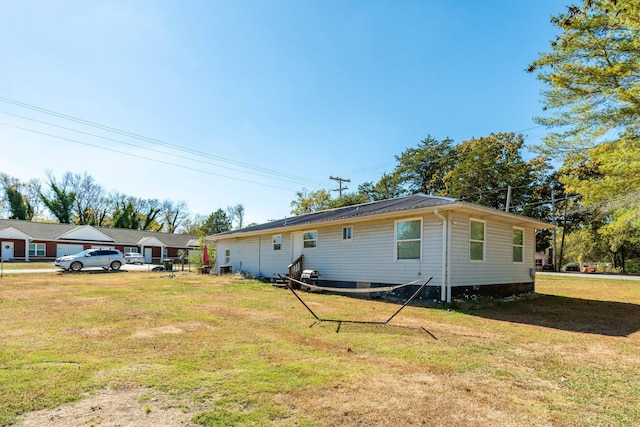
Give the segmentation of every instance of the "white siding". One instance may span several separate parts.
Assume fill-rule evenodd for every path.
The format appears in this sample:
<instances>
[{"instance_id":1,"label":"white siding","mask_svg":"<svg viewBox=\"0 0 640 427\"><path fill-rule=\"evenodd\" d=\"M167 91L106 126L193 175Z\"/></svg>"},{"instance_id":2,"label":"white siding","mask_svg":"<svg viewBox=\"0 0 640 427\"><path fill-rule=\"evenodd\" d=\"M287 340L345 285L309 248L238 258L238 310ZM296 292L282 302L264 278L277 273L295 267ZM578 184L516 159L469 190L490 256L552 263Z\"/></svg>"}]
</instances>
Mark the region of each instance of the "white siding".
<instances>
[{"instance_id":1,"label":"white siding","mask_svg":"<svg viewBox=\"0 0 640 427\"><path fill-rule=\"evenodd\" d=\"M353 237L349 240L342 240L342 224L318 229L318 248L303 248L304 267L319 270L321 280L400 284L436 275L431 283L440 282L442 253L442 225L431 215L423 216L422 252L420 261L395 261L395 219L382 220L363 223L350 224L353 228Z\"/></svg>"},{"instance_id":2,"label":"white siding","mask_svg":"<svg viewBox=\"0 0 640 427\"><path fill-rule=\"evenodd\" d=\"M530 269L535 267L534 253L535 247L535 230L530 227L524 227L524 251L522 263L514 263L512 237L513 225L503 221L497 221L490 218L475 218L485 220L485 249L483 261L471 261L469 254L469 233L470 221L473 216L456 213L452 215L451 234L451 246L452 250L450 270L451 274L450 281L452 286L467 286L493 284L526 283L531 282Z\"/></svg>"},{"instance_id":3,"label":"white siding","mask_svg":"<svg viewBox=\"0 0 640 427\"><path fill-rule=\"evenodd\" d=\"M261 248L261 262L259 271L262 276L269 277L273 277L278 274L285 275L288 273L288 266L291 262L291 242L289 233L277 233L282 235L281 250L273 250L272 238L274 234L269 234L262 237Z\"/></svg>"},{"instance_id":4,"label":"white siding","mask_svg":"<svg viewBox=\"0 0 640 427\"><path fill-rule=\"evenodd\" d=\"M441 219L432 213L336 225L315 225L298 231L318 231L317 248L303 248L303 268L319 270L321 280L372 283L400 284L416 280L421 281L433 276L430 286L443 286L443 266L446 260L443 254L443 224ZM471 261L469 255L469 221L473 216L459 212L450 212L450 247L448 271L450 286L465 286L499 284L531 283L530 270L534 268L535 230L529 226L524 227L524 263L513 263L512 227L522 224L512 223L486 215L479 219L485 221L485 245L484 260L480 262ZM231 249L231 265L234 272L241 269L248 273L270 277L288 272L288 266L291 262L292 232L281 231L281 249L274 252L272 241L273 233L244 238L240 236L218 242L217 266L224 264L225 249ZM395 220L422 218L422 246L421 261L395 260ZM342 240L342 228L346 225L353 227L352 239Z\"/></svg>"},{"instance_id":5,"label":"white siding","mask_svg":"<svg viewBox=\"0 0 640 427\"><path fill-rule=\"evenodd\" d=\"M368 222L348 224L353 227L353 237L349 240L342 240L343 224L312 227L307 228L301 231L318 231L317 248L303 248L303 268L319 270L321 280L399 284L417 280L425 280L434 275L431 285L440 286L442 278L442 222L432 214L417 216L423 219L422 238L422 252L420 261L395 261L395 218ZM272 245L272 234L266 234L260 237L239 238L218 242L217 265L223 265L225 249L231 249L231 263L234 272L240 269L240 261L243 270L249 273L270 277L277 273L285 274L291 261L291 232L282 232L282 243L280 251L274 251ZM415 215L407 218L417 218Z\"/></svg>"},{"instance_id":6,"label":"white siding","mask_svg":"<svg viewBox=\"0 0 640 427\"><path fill-rule=\"evenodd\" d=\"M288 266L290 263L290 237L286 234L282 234L281 250L273 251L272 234L268 235L256 236L245 238L239 237L232 240L222 241L217 244L216 264L218 271L220 266L230 265L234 273L241 270L256 276L273 277L279 274L284 275L288 273ZM225 251L230 249L230 262L225 265Z\"/></svg>"}]
</instances>

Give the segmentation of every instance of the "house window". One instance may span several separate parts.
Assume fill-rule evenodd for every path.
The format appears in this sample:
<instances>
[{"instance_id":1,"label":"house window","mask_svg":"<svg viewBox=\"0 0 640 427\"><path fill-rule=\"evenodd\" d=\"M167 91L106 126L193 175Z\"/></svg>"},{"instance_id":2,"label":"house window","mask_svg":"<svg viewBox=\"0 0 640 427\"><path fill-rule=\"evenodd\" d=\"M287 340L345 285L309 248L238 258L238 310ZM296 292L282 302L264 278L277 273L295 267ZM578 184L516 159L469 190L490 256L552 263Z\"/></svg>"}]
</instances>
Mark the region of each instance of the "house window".
<instances>
[{"instance_id":1,"label":"house window","mask_svg":"<svg viewBox=\"0 0 640 427\"><path fill-rule=\"evenodd\" d=\"M396 260L421 260L421 245L422 219L413 219L415 220L399 221L396 222Z\"/></svg>"},{"instance_id":2,"label":"house window","mask_svg":"<svg viewBox=\"0 0 640 427\"><path fill-rule=\"evenodd\" d=\"M280 235L274 235L272 239L273 245L273 250L281 250L282 238L282 236Z\"/></svg>"},{"instance_id":3,"label":"house window","mask_svg":"<svg viewBox=\"0 0 640 427\"><path fill-rule=\"evenodd\" d=\"M523 229L513 228L513 262L517 262L522 263L523 261L524 239L524 233Z\"/></svg>"},{"instance_id":4,"label":"house window","mask_svg":"<svg viewBox=\"0 0 640 427\"><path fill-rule=\"evenodd\" d=\"M229 254L231 253L230 249L226 249L225 252L225 264L230 264L231 255Z\"/></svg>"},{"instance_id":5,"label":"house window","mask_svg":"<svg viewBox=\"0 0 640 427\"><path fill-rule=\"evenodd\" d=\"M124 249L124 253L125 255L129 253L138 253L138 248L136 247L125 247Z\"/></svg>"},{"instance_id":6,"label":"house window","mask_svg":"<svg viewBox=\"0 0 640 427\"><path fill-rule=\"evenodd\" d=\"M342 234L342 236L343 240L351 240L353 235L353 230L351 226L346 226L348 227L343 227Z\"/></svg>"},{"instance_id":7,"label":"house window","mask_svg":"<svg viewBox=\"0 0 640 427\"><path fill-rule=\"evenodd\" d=\"M46 254L46 247L44 243L29 243L29 256L37 257L40 256L45 256Z\"/></svg>"},{"instance_id":8,"label":"house window","mask_svg":"<svg viewBox=\"0 0 640 427\"><path fill-rule=\"evenodd\" d=\"M484 261L485 236L485 221L471 220L470 223L470 260L475 261Z\"/></svg>"},{"instance_id":9,"label":"house window","mask_svg":"<svg viewBox=\"0 0 640 427\"><path fill-rule=\"evenodd\" d=\"M318 234L317 231L310 231L308 232L304 232L303 235L303 247L306 248L313 248L317 247Z\"/></svg>"}]
</instances>

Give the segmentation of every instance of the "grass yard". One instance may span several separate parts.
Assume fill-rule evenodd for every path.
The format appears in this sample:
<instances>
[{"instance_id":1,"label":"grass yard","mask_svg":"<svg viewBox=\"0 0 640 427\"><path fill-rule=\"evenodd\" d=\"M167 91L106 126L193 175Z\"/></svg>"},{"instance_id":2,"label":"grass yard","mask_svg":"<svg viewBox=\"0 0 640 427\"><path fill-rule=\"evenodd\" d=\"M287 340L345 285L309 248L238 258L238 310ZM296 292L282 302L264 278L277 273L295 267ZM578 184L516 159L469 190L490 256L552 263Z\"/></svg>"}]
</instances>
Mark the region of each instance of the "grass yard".
<instances>
[{"instance_id":1,"label":"grass yard","mask_svg":"<svg viewBox=\"0 0 640 427\"><path fill-rule=\"evenodd\" d=\"M538 297L481 308L436 309L407 306L387 327L343 323L338 334L335 322L310 326L314 319L289 291L253 281L234 280L229 277L122 272L99 274L11 274L0 279L0 425L20 425L23 414L46 408L56 408L112 390L145 390L134 398L142 404L141 419L169 408L184 414L192 425L219 426L412 426L422 425L471 426L604 426L640 425L640 282L540 276L537 285ZM302 293L304 300L320 316L383 321L399 307L395 304L330 295ZM100 425L100 419L87 416L83 422L51 425Z\"/></svg>"},{"instance_id":2,"label":"grass yard","mask_svg":"<svg viewBox=\"0 0 640 427\"><path fill-rule=\"evenodd\" d=\"M18 270L29 270L48 269L52 269L56 268L53 261L49 262L1 262L0 268L5 271Z\"/></svg>"}]
</instances>

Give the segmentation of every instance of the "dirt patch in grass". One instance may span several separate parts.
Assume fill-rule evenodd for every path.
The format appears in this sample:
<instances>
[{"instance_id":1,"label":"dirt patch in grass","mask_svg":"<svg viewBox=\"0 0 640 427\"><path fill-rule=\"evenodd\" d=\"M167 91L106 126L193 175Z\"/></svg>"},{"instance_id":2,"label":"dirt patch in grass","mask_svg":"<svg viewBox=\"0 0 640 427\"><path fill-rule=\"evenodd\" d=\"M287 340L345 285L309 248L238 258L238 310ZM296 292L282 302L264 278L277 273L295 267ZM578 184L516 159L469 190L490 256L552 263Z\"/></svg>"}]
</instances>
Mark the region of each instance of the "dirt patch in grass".
<instances>
[{"instance_id":1,"label":"dirt patch in grass","mask_svg":"<svg viewBox=\"0 0 640 427\"><path fill-rule=\"evenodd\" d=\"M535 421L514 414L495 388L495 384L488 384L477 378L470 381L468 377L463 381L455 375L434 374L426 372L390 372L373 374L351 383L337 384L330 388L320 390L312 395L304 394L295 396L298 409L304 413L310 410L318 411L325 425L340 426L414 426L437 425L458 426L481 425L494 426L517 425L535 425Z\"/></svg>"},{"instance_id":2,"label":"dirt patch in grass","mask_svg":"<svg viewBox=\"0 0 640 427\"><path fill-rule=\"evenodd\" d=\"M101 390L75 403L63 405L53 409L45 409L29 413L20 418L16 426L25 427L40 427L44 426L55 427L97 426L106 427L129 426L145 427L173 426L196 427L191 421L194 413L181 402L164 394L138 387Z\"/></svg>"}]
</instances>

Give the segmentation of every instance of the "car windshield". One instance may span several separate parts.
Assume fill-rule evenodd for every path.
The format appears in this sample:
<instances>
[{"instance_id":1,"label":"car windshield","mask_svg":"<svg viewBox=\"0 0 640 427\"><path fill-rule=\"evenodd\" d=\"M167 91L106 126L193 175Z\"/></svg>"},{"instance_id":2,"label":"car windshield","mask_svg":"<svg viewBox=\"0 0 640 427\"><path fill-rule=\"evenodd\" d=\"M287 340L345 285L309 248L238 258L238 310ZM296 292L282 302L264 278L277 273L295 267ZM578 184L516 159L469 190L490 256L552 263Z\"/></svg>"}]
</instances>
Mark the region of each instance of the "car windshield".
<instances>
[{"instance_id":1,"label":"car windshield","mask_svg":"<svg viewBox=\"0 0 640 427\"><path fill-rule=\"evenodd\" d=\"M85 256L93 251L91 250L84 250L72 256L82 257Z\"/></svg>"}]
</instances>

